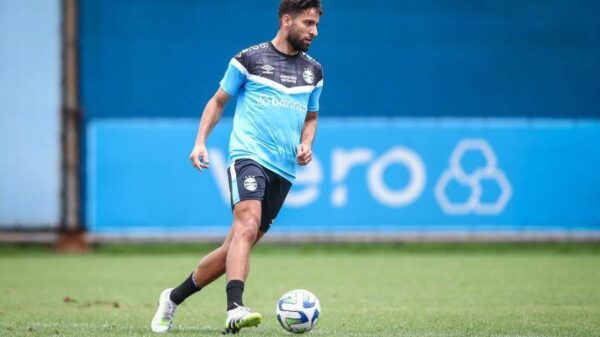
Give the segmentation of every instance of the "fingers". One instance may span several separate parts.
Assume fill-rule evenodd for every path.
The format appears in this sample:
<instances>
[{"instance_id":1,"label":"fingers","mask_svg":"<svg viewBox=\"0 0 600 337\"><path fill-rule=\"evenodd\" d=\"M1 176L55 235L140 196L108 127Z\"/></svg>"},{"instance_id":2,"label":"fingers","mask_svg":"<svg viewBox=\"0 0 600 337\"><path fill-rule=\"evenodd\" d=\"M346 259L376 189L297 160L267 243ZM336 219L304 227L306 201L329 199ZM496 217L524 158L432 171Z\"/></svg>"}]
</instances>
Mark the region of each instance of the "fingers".
<instances>
[{"instance_id":1,"label":"fingers","mask_svg":"<svg viewBox=\"0 0 600 337\"><path fill-rule=\"evenodd\" d=\"M310 148L300 145L298 149L297 159L297 163L300 165L307 165L312 159L312 151Z\"/></svg>"},{"instance_id":2,"label":"fingers","mask_svg":"<svg viewBox=\"0 0 600 337\"><path fill-rule=\"evenodd\" d=\"M309 152L311 152L311 148L302 144L298 144L297 147L297 158L299 158L305 156Z\"/></svg>"},{"instance_id":3,"label":"fingers","mask_svg":"<svg viewBox=\"0 0 600 337\"><path fill-rule=\"evenodd\" d=\"M195 148L190 155L190 159L194 167L201 171L203 171L203 169L208 169L210 163L208 159L208 154L206 150L207 149L197 149Z\"/></svg>"},{"instance_id":4,"label":"fingers","mask_svg":"<svg viewBox=\"0 0 600 337\"><path fill-rule=\"evenodd\" d=\"M192 160L192 165L196 168L202 170L201 168L201 164L200 162L194 154L191 154L190 157L191 162Z\"/></svg>"},{"instance_id":5,"label":"fingers","mask_svg":"<svg viewBox=\"0 0 600 337\"><path fill-rule=\"evenodd\" d=\"M298 161L297 161L299 165L304 166L311 162L312 160L312 156L310 156L304 159L298 159Z\"/></svg>"},{"instance_id":6,"label":"fingers","mask_svg":"<svg viewBox=\"0 0 600 337\"><path fill-rule=\"evenodd\" d=\"M201 168L209 168L210 162L209 160L207 151L205 150L200 154L199 159L200 164Z\"/></svg>"}]
</instances>

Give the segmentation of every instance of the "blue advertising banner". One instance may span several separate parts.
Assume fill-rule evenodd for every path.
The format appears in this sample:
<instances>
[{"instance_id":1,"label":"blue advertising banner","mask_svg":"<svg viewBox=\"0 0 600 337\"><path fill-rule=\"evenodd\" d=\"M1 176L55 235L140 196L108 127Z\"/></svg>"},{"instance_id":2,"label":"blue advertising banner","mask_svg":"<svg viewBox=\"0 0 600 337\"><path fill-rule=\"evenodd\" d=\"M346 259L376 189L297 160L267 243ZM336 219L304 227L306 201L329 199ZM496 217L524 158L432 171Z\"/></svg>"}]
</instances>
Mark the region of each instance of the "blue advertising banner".
<instances>
[{"instance_id":1,"label":"blue advertising banner","mask_svg":"<svg viewBox=\"0 0 600 337\"><path fill-rule=\"evenodd\" d=\"M319 123L313 163L305 167L299 167L296 181L283 209L271 229L276 233L357 233L448 232L464 233L537 231L541 232L600 231L600 121L582 121L459 119L374 119L322 119ZM86 223L92 233L161 235L166 234L224 234L228 230L231 218L227 177L227 145L232 120L224 119L215 129L209 139L211 168L202 173L193 168L188 158L196 134L197 120L187 119L104 119L91 122L87 133L86 200Z\"/></svg>"}]
</instances>

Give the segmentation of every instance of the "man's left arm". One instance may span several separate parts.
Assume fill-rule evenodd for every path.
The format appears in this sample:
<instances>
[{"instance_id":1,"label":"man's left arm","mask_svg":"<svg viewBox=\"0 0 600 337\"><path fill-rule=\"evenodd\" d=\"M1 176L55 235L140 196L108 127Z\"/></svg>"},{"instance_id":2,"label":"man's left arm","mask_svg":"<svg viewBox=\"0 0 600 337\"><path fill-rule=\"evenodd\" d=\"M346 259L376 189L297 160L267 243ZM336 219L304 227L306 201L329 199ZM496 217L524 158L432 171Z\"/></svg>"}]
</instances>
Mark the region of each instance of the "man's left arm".
<instances>
[{"instance_id":1,"label":"man's left arm","mask_svg":"<svg viewBox=\"0 0 600 337\"><path fill-rule=\"evenodd\" d=\"M318 113L315 111L309 111L306 116L304 124L301 135L300 143L297 149L297 163L303 166L308 164L312 159L312 146L316 134L317 122L317 117Z\"/></svg>"}]
</instances>

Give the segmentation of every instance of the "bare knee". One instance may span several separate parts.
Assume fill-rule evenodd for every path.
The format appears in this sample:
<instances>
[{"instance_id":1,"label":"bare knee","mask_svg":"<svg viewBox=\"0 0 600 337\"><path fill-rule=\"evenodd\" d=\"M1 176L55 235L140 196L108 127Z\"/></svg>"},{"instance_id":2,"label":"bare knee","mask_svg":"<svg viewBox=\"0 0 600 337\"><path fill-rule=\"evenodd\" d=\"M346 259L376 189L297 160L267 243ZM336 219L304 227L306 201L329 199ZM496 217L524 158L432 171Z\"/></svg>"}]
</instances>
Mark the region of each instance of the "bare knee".
<instances>
[{"instance_id":1,"label":"bare knee","mask_svg":"<svg viewBox=\"0 0 600 337\"><path fill-rule=\"evenodd\" d=\"M234 236L239 240L241 240L250 244L254 243L256 239L259 226L257 222L253 219L246 219L241 221L235 230Z\"/></svg>"},{"instance_id":2,"label":"bare knee","mask_svg":"<svg viewBox=\"0 0 600 337\"><path fill-rule=\"evenodd\" d=\"M258 233L260 217L260 202L252 200L241 203L237 205L234 211L235 221L233 232L234 239L241 240L250 244L251 246L256 241Z\"/></svg>"}]
</instances>

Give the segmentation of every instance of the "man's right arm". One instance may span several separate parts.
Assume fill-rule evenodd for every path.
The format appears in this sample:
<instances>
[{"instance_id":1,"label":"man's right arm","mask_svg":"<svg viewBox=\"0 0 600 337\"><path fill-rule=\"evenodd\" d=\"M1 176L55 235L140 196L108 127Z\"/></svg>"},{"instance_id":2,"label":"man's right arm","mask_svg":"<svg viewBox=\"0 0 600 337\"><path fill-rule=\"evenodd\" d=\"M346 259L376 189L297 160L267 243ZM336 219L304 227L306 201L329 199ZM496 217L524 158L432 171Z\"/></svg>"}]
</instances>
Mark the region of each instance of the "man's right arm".
<instances>
[{"instance_id":1,"label":"man's right arm","mask_svg":"<svg viewBox=\"0 0 600 337\"><path fill-rule=\"evenodd\" d=\"M221 117L223 110L231 96L221 88L219 88L213 97L208 101L203 112L199 125L198 131L193 149L190 155L190 159L194 167L195 167L201 171L206 168L209 168L209 158L205 143L208 136Z\"/></svg>"}]
</instances>

